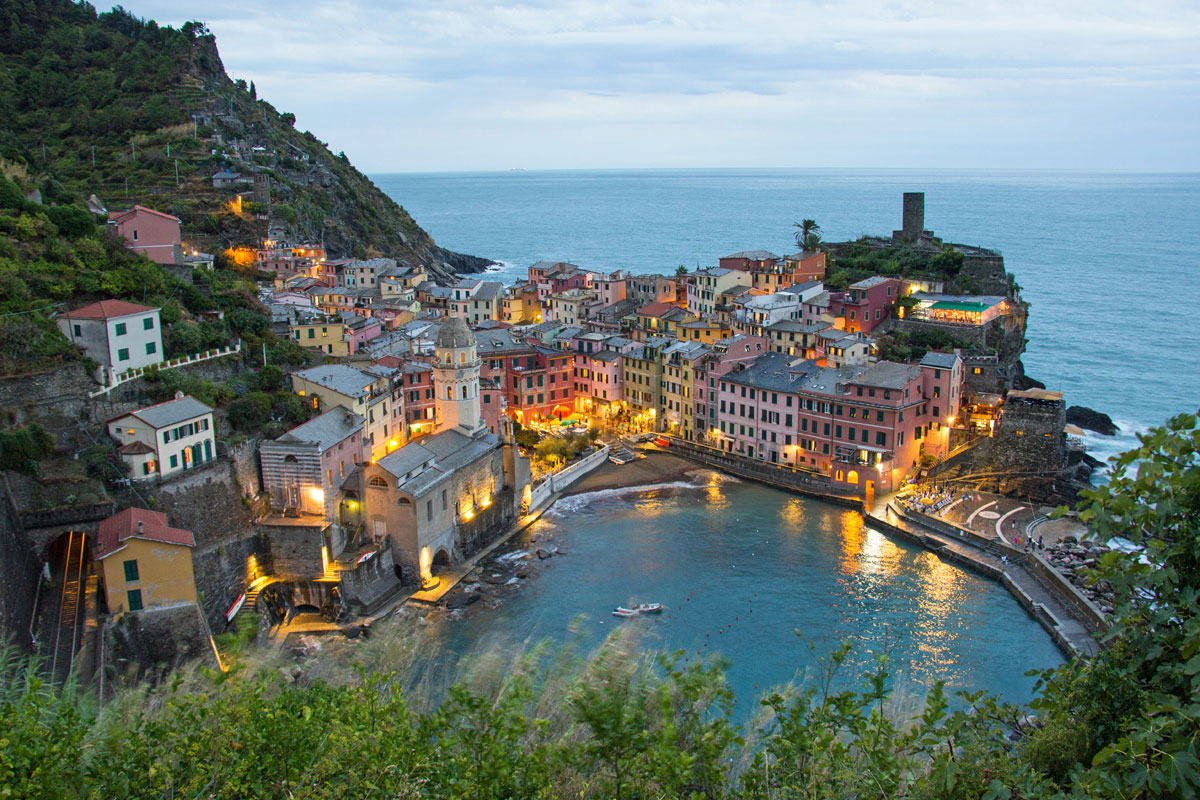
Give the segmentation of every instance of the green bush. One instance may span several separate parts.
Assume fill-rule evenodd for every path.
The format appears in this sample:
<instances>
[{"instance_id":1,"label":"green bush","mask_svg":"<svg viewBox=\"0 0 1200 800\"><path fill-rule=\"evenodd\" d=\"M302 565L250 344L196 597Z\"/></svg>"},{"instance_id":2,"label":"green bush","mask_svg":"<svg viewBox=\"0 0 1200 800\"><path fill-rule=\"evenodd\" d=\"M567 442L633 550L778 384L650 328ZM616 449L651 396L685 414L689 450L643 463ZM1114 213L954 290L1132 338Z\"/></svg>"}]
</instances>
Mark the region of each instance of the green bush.
<instances>
[{"instance_id":1,"label":"green bush","mask_svg":"<svg viewBox=\"0 0 1200 800\"><path fill-rule=\"evenodd\" d=\"M54 453L55 443L54 438L43 428L36 423L9 430L0 431L0 469L20 471L32 474L37 472L39 462Z\"/></svg>"}]
</instances>

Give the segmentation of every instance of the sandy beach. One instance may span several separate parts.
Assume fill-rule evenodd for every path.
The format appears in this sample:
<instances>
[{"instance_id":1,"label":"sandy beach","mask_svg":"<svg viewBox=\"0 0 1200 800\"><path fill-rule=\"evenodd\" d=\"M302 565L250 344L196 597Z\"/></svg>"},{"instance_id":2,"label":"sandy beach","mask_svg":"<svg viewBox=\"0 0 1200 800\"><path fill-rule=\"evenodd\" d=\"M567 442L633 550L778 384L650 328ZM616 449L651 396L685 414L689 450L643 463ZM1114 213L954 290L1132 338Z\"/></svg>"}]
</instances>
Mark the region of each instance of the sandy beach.
<instances>
[{"instance_id":1,"label":"sandy beach","mask_svg":"<svg viewBox=\"0 0 1200 800\"><path fill-rule=\"evenodd\" d=\"M622 465L606 462L569 487L565 494L572 495L604 490L665 483L688 479L692 473L711 470L705 467L671 454L651 451L646 453L647 457Z\"/></svg>"}]
</instances>

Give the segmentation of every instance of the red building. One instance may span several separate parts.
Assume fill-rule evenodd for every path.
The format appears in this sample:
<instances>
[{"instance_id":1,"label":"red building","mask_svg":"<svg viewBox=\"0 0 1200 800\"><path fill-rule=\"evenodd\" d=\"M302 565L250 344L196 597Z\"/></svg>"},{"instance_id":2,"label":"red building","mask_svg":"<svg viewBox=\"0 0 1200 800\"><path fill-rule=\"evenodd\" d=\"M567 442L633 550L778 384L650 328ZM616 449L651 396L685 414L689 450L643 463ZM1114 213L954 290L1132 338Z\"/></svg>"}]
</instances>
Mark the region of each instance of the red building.
<instances>
[{"instance_id":1,"label":"red building","mask_svg":"<svg viewBox=\"0 0 1200 800\"><path fill-rule=\"evenodd\" d=\"M812 281L823 281L826 273L826 254L822 252L801 252L784 257L785 270L791 273L793 282L800 284Z\"/></svg>"},{"instance_id":2,"label":"red building","mask_svg":"<svg viewBox=\"0 0 1200 800\"><path fill-rule=\"evenodd\" d=\"M166 264L182 264L182 250L180 228L180 220L174 216L138 205L131 209L110 214L109 223L118 235L126 239L129 249L146 256L157 263Z\"/></svg>"},{"instance_id":3,"label":"red building","mask_svg":"<svg viewBox=\"0 0 1200 800\"><path fill-rule=\"evenodd\" d=\"M477 352L483 364L481 376L495 378L501 387L509 416L522 423L559 418L570 415L574 410L574 393L572 377L574 362L574 352L552 349L539 343L526 340L506 329L476 330Z\"/></svg>"},{"instance_id":4,"label":"red building","mask_svg":"<svg viewBox=\"0 0 1200 800\"><path fill-rule=\"evenodd\" d=\"M780 261L780 257L768 251L761 250L739 252L719 259L719 267L723 269L729 269L741 271L771 271Z\"/></svg>"},{"instance_id":5,"label":"red building","mask_svg":"<svg viewBox=\"0 0 1200 800\"><path fill-rule=\"evenodd\" d=\"M844 329L848 332L858 332L869 333L889 317L891 307L902 295L903 284L899 279L876 276L852 284L846 292L832 293L830 297L830 313L844 318L845 322Z\"/></svg>"}]
</instances>

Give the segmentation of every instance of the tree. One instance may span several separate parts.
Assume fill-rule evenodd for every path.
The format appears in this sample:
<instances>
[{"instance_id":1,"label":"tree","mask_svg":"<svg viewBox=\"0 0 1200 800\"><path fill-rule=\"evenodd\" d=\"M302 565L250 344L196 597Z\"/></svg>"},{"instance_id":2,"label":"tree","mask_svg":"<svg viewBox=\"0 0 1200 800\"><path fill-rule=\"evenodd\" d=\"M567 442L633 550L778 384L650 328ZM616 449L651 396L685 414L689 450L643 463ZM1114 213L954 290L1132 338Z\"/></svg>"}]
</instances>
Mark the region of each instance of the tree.
<instances>
[{"instance_id":1,"label":"tree","mask_svg":"<svg viewBox=\"0 0 1200 800\"><path fill-rule=\"evenodd\" d=\"M821 242L820 231L820 225L814 220L810 218L805 218L800 222L794 223L794 227L799 229L795 234L795 239L798 247L805 251L814 251Z\"/></svg>"},{"instance_id":2,"label":"tree","mask_svg":"<svg viewBox=\"0 0 1200 800\"><path fill-rule=\"evenodd\" d=\"M678 278L684 276L688 274L688 269L685 265L681 264L677 266L675 274Z\"/></svg>"},{"instance_id":3,"label":"tree","mask_svg":"<svg viewBox=\"0 0 1200 800\"><path fill-rule=\"evenodd\" d=\"M1084 765L1069 776L1080 796L1133 797L1193 797L1200 780L1200 710L1195 701L1200 695L1200 432L1195 414L1182 414L1138 437L1142 446L1113 459L1109 483L1086 492L1079 516L1103 542L1118 536L1141 546L1139 552L1110 551L1103 556L1092 579L1110 581L1116 595L1108 646L1090 662L1074 662L1042 675L1042 697L1034 708L1045 721L1043 737L1053 741L1078 740L1076 759ZM1054 748L1045 747L1046 758L1055 755Z\"/></svg>"}]
</instances>

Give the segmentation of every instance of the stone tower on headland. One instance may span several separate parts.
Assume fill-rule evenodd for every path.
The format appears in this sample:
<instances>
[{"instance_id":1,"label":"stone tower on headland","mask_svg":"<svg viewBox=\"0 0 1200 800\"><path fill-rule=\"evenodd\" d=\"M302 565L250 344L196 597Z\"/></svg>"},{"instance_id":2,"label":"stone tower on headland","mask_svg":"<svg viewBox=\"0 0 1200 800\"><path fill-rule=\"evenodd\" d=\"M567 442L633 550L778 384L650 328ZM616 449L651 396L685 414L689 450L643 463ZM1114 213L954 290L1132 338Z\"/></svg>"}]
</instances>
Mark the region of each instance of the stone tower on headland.
<instances>
[{"instance_id":1,"label":"stone tower on headland","mask_svg":"<svg viewBox=\"0 0 1200 800\"><path fill-rule=\"evenodd\" d=\"M902 221L902 230L893 231L893 242L897 244L904 242L914 243L918 242L923 238L933 239L933 232L924 229L924 192L905 192L903 196Z\"/></svg>"}]
</instances>

